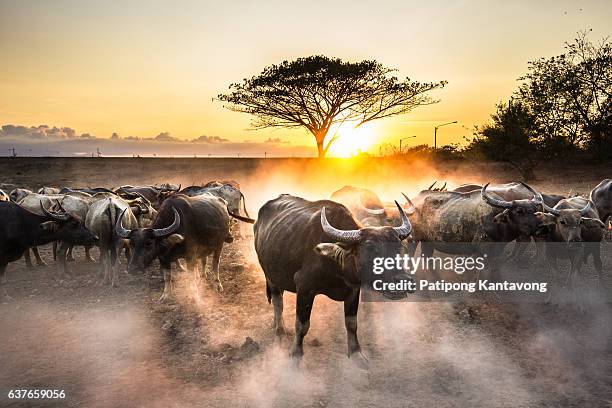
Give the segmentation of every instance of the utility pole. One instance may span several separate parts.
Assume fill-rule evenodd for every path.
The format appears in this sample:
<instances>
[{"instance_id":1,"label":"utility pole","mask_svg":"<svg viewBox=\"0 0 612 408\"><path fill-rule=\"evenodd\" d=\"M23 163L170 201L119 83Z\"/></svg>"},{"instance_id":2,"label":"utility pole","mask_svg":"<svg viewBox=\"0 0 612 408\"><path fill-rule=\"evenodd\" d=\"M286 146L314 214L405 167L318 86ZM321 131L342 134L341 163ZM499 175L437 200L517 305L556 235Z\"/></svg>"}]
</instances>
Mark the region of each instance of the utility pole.
<instances>
[{"instance_id":1,"label":"utility pole","mask_svg":"<svg viewBox=\"0 0 612 408\"><path fill-rule=\"evenodd\" d=\"M17 154L15 148L10 148L12 149L8 149L12 151L12 157L17 157Z\"/></svg>"},{"instance_id":2,"label":"utility pole","mask_svg":"<svg viewBox=\"0 0 612 408\"><path fill-rule=\"evenodd\" d=\"M402 141L405 140L412 138L416 138L416 135L412 135L414 136L404 137L406 138L401 138L399 141L399 152L401 155L402 151Z\"/></svg>"},{"instance_id":3,"label":"utility pole","mask_svg":"<svg viewBox=\"0 0 612 408\"><path fill-rule=\"evenodd\" d=\"M450 122L435 126L434 129L434 149L437 149L437 132L438 128L444 126L457 123L457 121L453 121L451 122Z\"/></svg>"}]
</instances>

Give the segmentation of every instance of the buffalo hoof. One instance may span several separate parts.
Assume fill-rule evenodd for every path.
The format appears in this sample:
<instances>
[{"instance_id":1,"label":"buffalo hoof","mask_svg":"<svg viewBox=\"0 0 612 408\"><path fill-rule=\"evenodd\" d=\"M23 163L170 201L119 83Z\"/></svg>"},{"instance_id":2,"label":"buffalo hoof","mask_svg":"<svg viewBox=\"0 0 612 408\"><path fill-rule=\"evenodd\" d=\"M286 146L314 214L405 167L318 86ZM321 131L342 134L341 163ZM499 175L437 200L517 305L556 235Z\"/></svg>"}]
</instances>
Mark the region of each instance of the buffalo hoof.
<instances>
[{"instance_id":1,"label":"buffalo hoof","mask_svg":"<svg viewBox=\"0 0 612 408\"><path fill-rule=\"evenodd\" d=\"M290 359L289 364L291 368L295 369L299 369L302 359L302 354L296 354L290 353Z\"/></svg>"},{"instance_id":2,"label":"buffalo hoof","mask_svg":"<svg viewBox=\"0 0 612 408\"><path fill-rule=\"evenodd\" d=\"M353 352L349 357L351 361L351 363L355 365L358 368L362 370L369 370L369 361L362 352Z\"/></svg>"},{"instance_id":3,"label":"buffalo hoof","mask_svg":"<svg viewBox=\"0 0 612 408\"><path fill-rule=\"evenodd\" d=\"M36 266L39 267L45 267L49 265L44 261L37 261Z\"/></svg>"},{"instance_id":4,"label":"buffalo hoof","mask_svg":"<svg viewBox=\"0 0 612 408\"><path fill-rule=\"evenodd\" d=\"M166 303L172 300L173 300L173 296L171 294L167 293L164 292L161 296L158 301L160 303Z\"/></svg>"},{"instance_id":5,"label":"buffalo hoof","mask_svg":"<svg viewBox=\"0 0 612 408\"><path fill-rule=\"evenodd\" d=\"M96 262L96 260L94 258L90 257L86 258L85 257L85 262L88 263L95 264Z\"/></svg>"}]
</instances>

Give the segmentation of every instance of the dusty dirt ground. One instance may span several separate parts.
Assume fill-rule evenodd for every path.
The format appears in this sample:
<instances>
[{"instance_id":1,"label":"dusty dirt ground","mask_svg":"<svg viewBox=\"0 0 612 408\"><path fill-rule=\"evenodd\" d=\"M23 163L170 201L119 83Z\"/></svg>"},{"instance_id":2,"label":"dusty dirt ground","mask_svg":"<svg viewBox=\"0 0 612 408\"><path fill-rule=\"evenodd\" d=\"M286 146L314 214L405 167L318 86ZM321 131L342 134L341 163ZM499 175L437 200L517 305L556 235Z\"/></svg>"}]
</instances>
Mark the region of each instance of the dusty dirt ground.
<instances>
[{"instance_id":1,"label":"dusty dirt ground","mask_svg":"<svg viewBox=\"0 0 612 408\"><path fill-rule=\"evenodd\" d=\"M98 265L84 263L82 248L75 249L76 260L69 275L59 276L49 245L41 248L41 255L50 265L27 270L23 260L8 265L8 290L13 299L0 305L0 406L123 407L197 407L220 406L257 407L376 407L434 406L439 407L507 407L612 406L612 308L605 304L585 310L549 305L504 304L492 301L463 304L439 303L363 303L359 313L359 337L371 365L368 371L359 370L345 357L346 343L342 305L320 296L316 299L302 363L297 369L287 357L289 338L276 342L271 328L272 308L266 301L263 275L255 259L251 237L226 245L221 264L222 293L215 290L214 278L208 277L199 297L194 294L189 273L177 273L177 300L166 304L157 303L163 284L155 265L150 268L151 277L121 275L119 288L99 285ZM387 199L398 198L400 190L411 194L439 179L454 185L464 182L508 182L518 177L503 165L446 163L435 167L428 163L334 162L321 166L312 160L130 159L1 159L0 182L35 188L45 185L90 186L172 182L188 184L217 179L235 179L242 183L251 217L263 202L285 192L321 199L347 183L372 187ZM571 189L585 194L610 172L610 166L571 169L542 168L533 184L544 191L565 193ZM66 399L27 402L6 399L8 389L65 389ZM285 321L290 329L294 320L294 294L285 294Z\"/></svg>"}]
</instances>

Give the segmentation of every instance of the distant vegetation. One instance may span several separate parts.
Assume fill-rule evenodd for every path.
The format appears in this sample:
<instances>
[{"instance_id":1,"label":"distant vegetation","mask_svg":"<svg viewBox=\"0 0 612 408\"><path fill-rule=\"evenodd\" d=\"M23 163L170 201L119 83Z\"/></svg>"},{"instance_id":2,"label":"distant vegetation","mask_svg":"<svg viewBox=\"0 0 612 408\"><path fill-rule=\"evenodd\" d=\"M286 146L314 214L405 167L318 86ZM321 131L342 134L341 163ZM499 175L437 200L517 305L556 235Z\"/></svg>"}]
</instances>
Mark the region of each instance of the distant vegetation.
<instances>
[{"instance_id":1,"label":"distant vegetation","mask_svg":"<svg viewBox=\"0 0 612 408\"><path fill-rule=\"evenodd\" d=\"M391 155L409 157L413 155L425 156L437 159L473 159L484 158L508 163L517 169L525 180L533 179L538 166L547 161L569 164L575 161L593 161L602 163L612 159L612 44L607 37L595 44L588 39L588 32L582 32L570 43L566 43L566 52L561 55L529 62L528 73L520 78L520 85L507 103L499 103L491 117L491 122L475 128L473 137L465 147L457 145L445 146L435 151L425 144L400 151L392 148L387 150Z\"/></svg>"},{"instance_id":2,"label":"distant vegetation","mask_svg":"<svg viewBox=\"0 0 612 408\"><path fill-rule=\"evenodd\" d=\"M520 78L520 86L507 104L500 103L491 118L492 122L476 129L475 137L466 150L476 150L491 159L511 163L528 179L534 177L534 169L544 160L566 161L586 158L600 162L612 159L612 44L607 37L596 43L589 40L587 32L582 32L570 43L566 43L566 52L561 55L529 62L527 74Z\"/></svg>"}]
</instances>

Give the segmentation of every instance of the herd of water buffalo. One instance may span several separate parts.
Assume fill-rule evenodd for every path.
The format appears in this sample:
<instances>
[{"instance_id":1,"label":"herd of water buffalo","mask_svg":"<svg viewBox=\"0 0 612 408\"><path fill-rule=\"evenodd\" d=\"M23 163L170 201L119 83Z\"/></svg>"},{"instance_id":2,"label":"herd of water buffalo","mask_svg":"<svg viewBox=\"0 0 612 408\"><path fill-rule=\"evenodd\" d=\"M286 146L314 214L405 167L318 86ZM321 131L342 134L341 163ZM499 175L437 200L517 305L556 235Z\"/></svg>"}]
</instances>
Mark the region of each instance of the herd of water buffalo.
<instances>
[{"instance_id":1,"label":"herd of water buffalo","mask_svg":"<svg viewBox=\"0 0 612 408\"><path fill-rule=\"evenodd\" d=\"M6 296L6 265L24 256L28 266L32 265L30 251L34 254L37 264L45 264L35 247L52 242L60 270L65 272L75 244L85 246L87 261L93 261L88 250L95 245L101 250L99 262L105 283L117 284L120 254L123 249L128 261L127 271L132 274L144 271L155 259L159 260L165 283L161 301L172 296L172 265L183 268L178 259L184 259L198 281L206 268L206 258L212 254L212 268L220 289L219 262L224 243L232 242L237 231L237 221L253 223L255 249L266 279L266 294L274 309L274 328L279 335L285 332L282 316L284 290L296 293L296 335L290 352L296 358L303 354L302 344L309 327L310 315L315 296L321 293L344 304L349 356L363 361L356 333L361 280L357 264L371 258L388 256L406 249L413 254L420 243L423 255L430 256L434 250L449 252L448 243L471 243L476 251L479 244L539 241L567 243L565 250L545 255L552 261L561 256L570 258L572 273L591 258L597 271L602 272L600 245L581 245L586 242L601 242L612 212L612 180L606 178L591 191L589 197L575 196L569 197L541 192L522 182L494 185L464 184L453 190L433 185L411 198L405 195L403 204L384 202L371 190L347 186L333 193L328 200L311 201L284 193L260 207L256 220L250 219L239 183L232 181L213 181L203 185L186 187L164 184L157 186L122 186L113 190L105 188L42 188L35 192L17 187L7 194L0 189L0 279Z\"/></svg>"}]
</instances>

